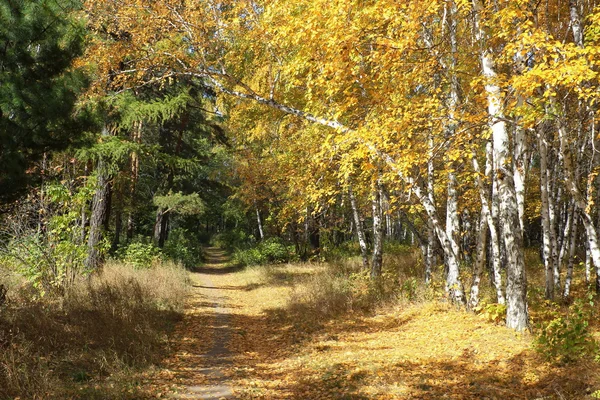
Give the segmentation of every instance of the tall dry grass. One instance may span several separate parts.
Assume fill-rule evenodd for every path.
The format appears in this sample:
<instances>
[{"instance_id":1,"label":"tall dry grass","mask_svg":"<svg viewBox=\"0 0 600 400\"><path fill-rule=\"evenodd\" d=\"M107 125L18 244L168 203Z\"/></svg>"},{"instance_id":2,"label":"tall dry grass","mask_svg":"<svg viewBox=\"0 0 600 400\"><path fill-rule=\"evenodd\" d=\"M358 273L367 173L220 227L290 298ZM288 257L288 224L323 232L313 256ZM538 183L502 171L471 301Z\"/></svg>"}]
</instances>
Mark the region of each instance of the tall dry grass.
<instances>
[{"instance_id":1,"label":"tall dry grass","mask_svg":"<svg viewBox=\"0 0 600 400\"><path fill-rule=\"evenodd\" d=\"M183 268L172 263L157 264L147 269L137 270L121 263L108 263L100 274L78 280L66 292L64 296L39 296L35 288L11 274L0 273L0 279L8 288L7 301L0 308L0 399L17 397L31 399L64 398L136 398L135 394L128 388L127 395L110 394L107 387L117 391L114 380L106 387L102 386L108 377L123 376L132 371L158 362L164 354L168 332L180 316L188 286L187 274Z\"/></svg>"},{"instance_id":2,"label":"tall dry grass","mask_svg":"<svg viewBox=\"0 0 600 400\"><path fill-rule=\"evenodd\" d=\"M380 307L406 300L413 301L427 298L430 291L422 284L424 273L423 268L419 264L419 259L417 251L413 249L403 249L403 251L385 255L383 273L380 279L372 280L368 271L362 269L362 261L356 257L335 259L313 274L295 282L292 288L287 306L288 311L297 319L306 319L312 321L325 321L351 312L368 313L373 311Z\"/></svg>"}]
</instances>

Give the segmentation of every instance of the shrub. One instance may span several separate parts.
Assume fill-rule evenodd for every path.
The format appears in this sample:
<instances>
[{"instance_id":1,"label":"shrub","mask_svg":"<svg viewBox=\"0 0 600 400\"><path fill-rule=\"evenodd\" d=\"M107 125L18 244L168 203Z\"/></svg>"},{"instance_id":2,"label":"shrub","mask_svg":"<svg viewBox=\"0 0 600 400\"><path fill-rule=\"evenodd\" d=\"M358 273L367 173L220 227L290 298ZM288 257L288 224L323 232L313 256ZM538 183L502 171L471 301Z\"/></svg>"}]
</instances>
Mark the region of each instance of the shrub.
<instances>
[{"instance_id":1,"label":"shrub","mask_svg":"<svg viewBox=\"0 0 600 400\"><path fill-rule=\"evenodd\" d=\"M241 249L245 249L250 247L256 244L256 240L253 235L249 235L241 230L232 230L220 233L215 235L211 238L210 243L213 246L223 248L228 250Z\"/></svg>"},{"instance_id":2,"label":"shrub","mask_svg":"<svg viewBox=\"0 0 600 400\"><path fill-rule=\"evenodd\" d=\"M570 306L566 315L561 315L557 312L554 313L554 318L547 323L541 326L535 342L535 348L539 353L552 360L563 363L574 361L592 352L597 349L597 345L590 331L588 322L593 315L593 296L591 292L587 302L581 299L576 300L574 304Z\"/></svg>"},{"instance_id":3,"label":"shrub","mask_svg":"<svg viewBox=\"0 0 600 400\"><path fill-rule=\"evenodd\" d=\"M289 262L293 257L293 252L290 247L286 246L280 239L274 238L270 238L258 243L255 247L247 249L239 249L234 252L233 257L233 261L238 264L246 266L259 265L270 263L278 263Z\"/></svg>"},{"instance_id":4,"label":"shrub","mask_svg":"<svg viewBox=\"0 0 600 400\"><path fill-rule=\"evenodd\" d=\"M166 241L162 251L165 256L173 260L182 263L187 268L192 268L203 262L201 249L193 243L198 243L193 234L187 230L182 228L177 228L170 231L168 240Z\"/></svg>"},{"instance_id":5,"label":"shrub","mask_svg":"<svg viewBox=\"0 0 600 400\"><path fill-rule=\"evenodd\" d=\"M86 273L84 263L87 253L87 245L83 239L83 233L79 221L81 208L91 197L93 186L87 185L75 193L64 184L52 183L42 187L43 195L35 194L19 201L15 210L9 214L3 216L0 226L0 263L7 269L23 275L32 283L38 294L42 296L47 293L63 293L79 275ZM99 249L102 254L108 249L108 244L105 240Z\"/></svg>"},{"instance_id":6,"label":"shrub","mask_svg":"<svg viewBox=\"0 0 600 400\"><path fill-rule=\"evenodd\" d=\"M146 243L142 241L135 241L121 248L117 252L117 258L122 261L133 266L138 269L150 267L153 263L162 259L162 251L152 243Z\"/></svg>"}]
</instances>

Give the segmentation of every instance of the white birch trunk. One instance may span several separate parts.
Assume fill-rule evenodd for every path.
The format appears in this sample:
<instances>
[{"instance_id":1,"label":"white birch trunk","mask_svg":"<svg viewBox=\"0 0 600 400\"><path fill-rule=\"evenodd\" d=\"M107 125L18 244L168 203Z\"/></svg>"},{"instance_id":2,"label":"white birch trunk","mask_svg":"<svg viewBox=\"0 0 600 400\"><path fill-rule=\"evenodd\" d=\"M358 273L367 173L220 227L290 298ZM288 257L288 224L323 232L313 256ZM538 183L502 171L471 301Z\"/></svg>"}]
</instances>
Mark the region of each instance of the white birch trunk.
<instances>
[{"instance_id":1,"label":"white birch trunk","mask_svg":"<svg viewBox=\"0 0 600 400\"><path fill-rule=\"evenodd\" d=\"M497 298L497 302L500 304L505 304L505 300L502 285L502 280L500 272L500 251L498 237L498 232L496 224L491 214L485 186L481 178L480 167L474 154L472 159L474 170L477 176L476 181L480 196L482 207L481 211L490 232L490 242L492 250L493 263L493 267L494 280Z\"/></svg>"},{"instance_id":2,"label":"white birch trunk","mask_svg":"<svg viewBox=\"0 0 600 400\"><path fill-rule=\"evenodd\" d=\"M528 314L526 294L526 281L522 243L522 233L520 225L517 201L512 168L510 166L510 145L502 108L502 95L499 87L494 83L497 78L494 63L485 44L485 33L479 23L480 6L474 0L476 27L478 39L482 45L481 58L482 73L487 80L485 87L488 103L489 122L493 140L495 176L498 186L500 201L500 211L503 222L503 236L507 257L507 315L506 320L507 326L518 331L528 328Z\"/></svg>"},{"instance_id":3,"label":"white birch trunk","mask_svg":"<svg viewBox=\"0 0 600 400\"><path fill-rule=\"evenodd\" d=\"M456 120L456 111L459 101L459 82L456 73L456 59L457 47L456 28L457 24L456 17L456 4L451 0L449 14L447 20L451 49L449 60L449 67L447 72L450 76L450 90L448 102L448 120L446 128L446 139L449 140L455 135L457 121ZM451 162L448 174L446 211L446 235L452 238L453 252L460 259L460 249L458 243L459 232L460 228L458 210L458 196L456 188L457 184L453 165Z\"/></svg>"},{"instance_id":4,"label":"white birch trunk","mask_svg":"<svg viewBox=\"0 0 600 400\"><path fill-rule=\"evenodd\" d=\"M260 213L258 208L256 202L254 202L255 210L257 221L258 228L259 234L259 239L262 241L264 238L264 234L262 221Z\"/></svg>"},{"instance_id":5,"label":"white birch trunk","mask_svg":"<svg viewBox=\"0 0 600 400\"><path fill-rule=\"evenodd\" d=\"M577 236L578 232L578 225L577 220L575 217L574 208L571 217L573 226L570 232L570 237L569 254L567 272L565 280L565 284L563 296L567 299L570 295L570 291L573 274Z\"/></svg>"},{"instance_id":6,"label":"white birch trunk","mask_svg":"<svg viewBox=\"0 0 600 400\"><path fill-rule=\"evenodd\" d=\"M473 269L473 279L470 292L469 305L471 309L475 308L479 303L480 299L479 295L479 291L481 276L486 259L487 236L488 228L487 214L489 214L489 210L486 210L482 207L479 225L479 231L476 252L476 257Z\"/></svg>"},{"instance_id":7,"label":"white birch trunk","mask_svg":"<svg viewBox=\"0 0 600 400\"><path fill-rule=\"evenodd\" d=\"M553 242L550 234L551 228L549 210L548 177L547 145L542 127L540 132L538 132L538 148L540 155L540 179L541 201L541 213L543 244L543 258L545 270L545 299L554 299L554 276L552 250Z\"/></svg>"},{"instance_id":8,"label":"white birch trunk","mask_svg":"<svg viewBox=\"0 0 600 400\"><path fill-rule=\"evenodd\" d=\"M373 217L373 247L371 271L371 277L376 278L380 276L382 271L383 241L383 217L381 199L382 201L382 189L381 185L378 181L374 186L372 203Z\"/></svg>"},{"instance_id":9,"label":"white birch trunk","mask_svg":"<svg viewBox=\"0 0 600 400\"><path fill-rule=\"evenodd\" d=\"M367 244L365 235L361 219L359 213L356 199L351 185L350 184L348 191L350 202L352 210L353 218L356 229L358 239L361 255L364 270L369 268L368 253Z\"/></svg>"}]
</instances>

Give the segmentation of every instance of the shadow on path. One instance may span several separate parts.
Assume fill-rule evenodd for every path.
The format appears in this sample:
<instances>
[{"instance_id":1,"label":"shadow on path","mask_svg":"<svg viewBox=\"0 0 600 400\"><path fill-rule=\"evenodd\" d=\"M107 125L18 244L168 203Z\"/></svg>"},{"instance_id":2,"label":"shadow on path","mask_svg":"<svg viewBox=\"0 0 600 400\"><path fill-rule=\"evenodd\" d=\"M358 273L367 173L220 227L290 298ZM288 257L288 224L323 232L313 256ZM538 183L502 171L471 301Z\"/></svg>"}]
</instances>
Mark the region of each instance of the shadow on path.
<instances>
[{"instance_id":1,"label":"shadow on path","mask_svg":"<svg viewBox=\"0 0 600 400\"><path fill-rule=\"evenodd\" d=\"M227 265L229 258L226 252L217 248L206 248L205 252L207 259L205 266L194 269L191 274L192 286L192 291L187 311L178 336L181 342L174 360L171 366L172 381L176 382L176 389L168 397L176 399L198 399L211 400L234 399L234 395L222 368L230 363L230 353L227 347L231 336L230 317L227 308L227 297L222 294L222 290L214 285L210 276L232 273L240 269Z\"/></svg>"}]
</instances>

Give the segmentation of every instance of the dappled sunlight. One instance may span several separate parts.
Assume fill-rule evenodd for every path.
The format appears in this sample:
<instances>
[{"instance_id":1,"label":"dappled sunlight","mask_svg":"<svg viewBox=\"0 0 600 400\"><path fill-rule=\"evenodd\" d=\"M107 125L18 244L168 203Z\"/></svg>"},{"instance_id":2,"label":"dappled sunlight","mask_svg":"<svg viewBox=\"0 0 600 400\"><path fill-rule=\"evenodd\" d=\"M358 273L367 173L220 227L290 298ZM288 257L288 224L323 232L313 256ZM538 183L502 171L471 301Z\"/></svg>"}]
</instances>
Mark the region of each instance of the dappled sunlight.
<instances>
[{"instance_id":1,"label":"dappled sunlight","mask_svg":"<svg viewBox=\"0 0 600 400\"><path fill-rule=\"evenodd\" d=\"M207 285L202 273L192 274L193 293L189 299L189 311L175 333L173 354L149 383L159 393L170 393L173 398L306 399L431 399L438 398L461 399L531 399L536 398L559 399L583 398L600 384L600 373L595 363L588 361L559 366L549 363L532 350L532 335L514 331L473 313L466 312L440 300L402 301L388 303L368 312L350 310L334 317L297 314L290 302L297 287L324 280L331 270L326 264L290 264L248 268L226 273L216 272L229 266L224 263L205 267L214 270Z\"/></svg>"}]
</instances>

